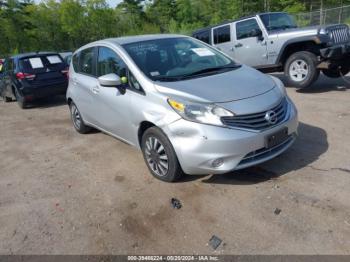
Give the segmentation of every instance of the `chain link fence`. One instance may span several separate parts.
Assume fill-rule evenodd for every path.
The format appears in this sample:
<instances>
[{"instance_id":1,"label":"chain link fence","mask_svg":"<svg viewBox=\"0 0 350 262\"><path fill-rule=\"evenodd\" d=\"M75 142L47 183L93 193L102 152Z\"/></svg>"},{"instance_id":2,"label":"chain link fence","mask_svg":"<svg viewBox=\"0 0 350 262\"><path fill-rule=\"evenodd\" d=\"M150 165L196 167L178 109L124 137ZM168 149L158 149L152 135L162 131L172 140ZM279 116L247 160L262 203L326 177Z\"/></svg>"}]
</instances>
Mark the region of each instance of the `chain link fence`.
<instances>
[{"instance_id":1,"label":"chain link fence","mask_svg":"<svg viewBox=\"0 0 350 262\"><path fill-rule=\"evenodd\" d=\"M332 24L345 23L350 25L350 5L346 5L348 6L345 6L334 8L320 10L312 12L300 13L292 14L295 16L297 24L300 26L323 25L328 24Z\"/></svg>"}]
</instances>

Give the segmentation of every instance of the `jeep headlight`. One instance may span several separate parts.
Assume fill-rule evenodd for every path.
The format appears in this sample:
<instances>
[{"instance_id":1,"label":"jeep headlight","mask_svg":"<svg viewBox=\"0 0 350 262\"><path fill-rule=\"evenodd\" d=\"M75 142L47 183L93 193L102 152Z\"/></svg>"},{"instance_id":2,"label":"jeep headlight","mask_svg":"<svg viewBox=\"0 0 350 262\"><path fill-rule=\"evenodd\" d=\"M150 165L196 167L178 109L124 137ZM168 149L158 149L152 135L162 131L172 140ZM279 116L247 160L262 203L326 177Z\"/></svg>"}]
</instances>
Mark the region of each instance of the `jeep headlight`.
<instances>
[{"instance_id":1,"label":"jeep headlight","mask_svg":"<svg viewBox=\"0 0 350 262\"><path fill-rule=\"evenodd\" d=\"M221 120L221 117L228 116L233 116L235 114L221 107L211 104L202 104L176 100L168 98L169 105L183 118L190 121L207 124L215 125L220 126L224 126Z\"/></svg>"}]
</instances>

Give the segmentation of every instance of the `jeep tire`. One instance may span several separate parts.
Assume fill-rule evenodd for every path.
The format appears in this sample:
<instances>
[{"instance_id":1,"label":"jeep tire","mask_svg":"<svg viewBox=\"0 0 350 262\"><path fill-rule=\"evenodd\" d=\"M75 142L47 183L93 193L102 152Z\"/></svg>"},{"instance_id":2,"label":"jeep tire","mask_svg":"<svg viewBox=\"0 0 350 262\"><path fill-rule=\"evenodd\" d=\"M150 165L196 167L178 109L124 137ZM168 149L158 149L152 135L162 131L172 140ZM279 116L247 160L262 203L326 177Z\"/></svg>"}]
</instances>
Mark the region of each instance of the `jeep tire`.
<instances>
[{"instance_id":1,"label":"jeep tire","mask_svg":"<svg viewBox=\"0 0 350 262\"><path fill-rule=\"evenodd\" d=\"M330 78L338 78L347 75L350 71L350 66L342 66L339 68L335 68L323 69L322 72L324 75Z\"/></svg>"},{"instance_id":2,"label":"jeep tire","mask_svg":"<svg viewBox=\"0 0 350 262\"><path fill-rule=\"evenodd\" d=\"M287 60L284 67L284 71L290 85L294 86L298 88L304 88L309 87L312 83L316 81L318 77L320 72L317 68L317 59L316 55L310 52L306 51L300 51L302 52L297 52L291 55Z\"/></svg>"}]
</instances>

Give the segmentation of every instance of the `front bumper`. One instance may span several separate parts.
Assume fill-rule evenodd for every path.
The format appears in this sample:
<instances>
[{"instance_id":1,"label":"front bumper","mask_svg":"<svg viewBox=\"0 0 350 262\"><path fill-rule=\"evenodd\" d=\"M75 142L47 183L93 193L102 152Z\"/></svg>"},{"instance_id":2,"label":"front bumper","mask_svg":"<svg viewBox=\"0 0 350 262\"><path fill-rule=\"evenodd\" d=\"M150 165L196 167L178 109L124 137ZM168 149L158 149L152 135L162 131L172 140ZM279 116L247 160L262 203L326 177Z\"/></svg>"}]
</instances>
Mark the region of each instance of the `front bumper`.
<instances>
[{"instance_id":1,"label":"front bumper","mask_svg":"<svg viewBox=\"0 0 350 262\"><path fill-rule=\"evenodd\" d=\"M164 130L171 142L177 155L180 164L184 172L188 174L220 174L255 165L266 161L275 157L283 152L292 145L296 137L298 124L297 111L293 103L289 99L288 104L288 110L289 116L286 121L270 129L260 132L213 126L190 122L182 119L175 122L167 126ZM275 147L269 149L265 149L265 137L285 127L288 127L288 139ZM213 162L218 159L222 159L223 164L218 167L213 167Z\"/></svg>"},{"instance_id":2,"label":"front bumper","mask_svg":"<svg viewBox=\"0 0 350 262\"><path fill-rule=\"evenodd\" d=\"M325 59L330 59L337 60L345 58L346 60L346 58L350 59L350 42L348 43L342 44L333 46L326 48L320 50L321 57Z\"/></svg>"}]
</instances>

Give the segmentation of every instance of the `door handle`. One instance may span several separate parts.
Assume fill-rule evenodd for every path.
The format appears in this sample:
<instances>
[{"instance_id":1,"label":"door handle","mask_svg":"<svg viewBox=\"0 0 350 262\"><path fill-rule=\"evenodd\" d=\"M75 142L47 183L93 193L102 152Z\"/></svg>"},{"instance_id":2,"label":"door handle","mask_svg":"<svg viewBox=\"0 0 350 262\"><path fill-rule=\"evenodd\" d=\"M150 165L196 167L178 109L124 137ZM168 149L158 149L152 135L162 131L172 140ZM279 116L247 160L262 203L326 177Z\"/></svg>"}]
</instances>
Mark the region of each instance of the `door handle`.
<instances>
[{"instance_id":1,"label":"door handle","mask_svg":"<svg viewBox=\"0 0 350 262\"><path fill-rule=\"evenodd\" d=\"M239 43L238 43L233 47L238 48L243 46L243 44Z\"/></svg>"}]
</instances>

